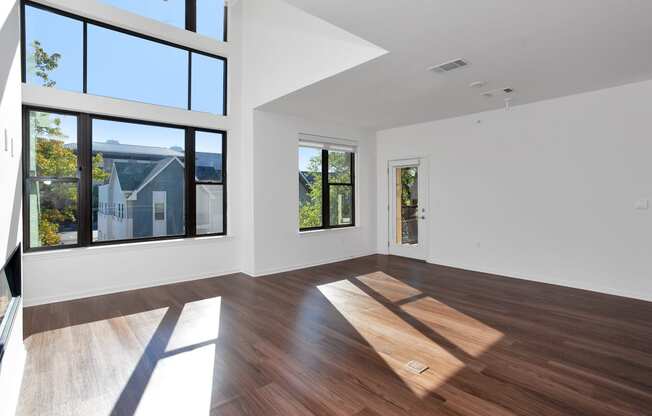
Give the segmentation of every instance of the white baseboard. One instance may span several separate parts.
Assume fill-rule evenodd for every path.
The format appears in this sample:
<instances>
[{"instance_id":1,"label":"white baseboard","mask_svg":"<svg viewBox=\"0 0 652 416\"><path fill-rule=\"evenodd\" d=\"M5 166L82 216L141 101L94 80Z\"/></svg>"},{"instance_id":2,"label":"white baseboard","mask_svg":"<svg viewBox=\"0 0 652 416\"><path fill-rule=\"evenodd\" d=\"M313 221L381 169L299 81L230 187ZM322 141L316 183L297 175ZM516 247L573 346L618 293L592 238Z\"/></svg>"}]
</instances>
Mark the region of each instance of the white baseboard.
<instances>
[{"instance_id":1,"label":"white baseboard","mask_svg":"<svg viewBox=\"0 0 652 416\"><path fill-rule=\"evenodd\" d=\"M118 285L84 291L73 292L44 297L30 297L26 294L24 298L24 306L28 307L79 299L133 290L184 282L228 275L238 273L246 274L242 270L236 269L214 273L210 273L144 282L127 285ZM365 251L354 255L332 258L317 262L300 264L279 268L268 269L254 273L247 274L253 277L257 277L290 271L332 263L367 256L377 253L374 251Z\"/></svg>"},{"instance_id":2,"label":"white baseboard","mask_svg":"<svg viewBox=\"0 0 652 416\"><path fill-rule=\"evenodd\" d=\"M375 250L367 250L369 251L360 252L356 254L352 255L333 258L317 262L307 263L298 264L291 266L276 268L270 268L257 271L251 275L254 277L258 277L291 271L333 263L372 255L377 254Z\"/></svg>"},{"instance_id":3,"label":"white baseboard","mask_svg":"<svg viewBox=\"0 0 652 416\"><path fill-rule=\"evenodd\" d=\"M465 264L457 264L430 258L425 261L431 264L483 273L504 277L560 286L611 295L652 302L652 293L642 293L602 286L597 286L593 285L589 287L584 282L575 282L567 279L533 276L526 277L509 273L503 271L497 270Z\"/></svg>"},{"instance_id":4,"label":"white baseboard","mask_svg":"<svg viewBox=\"0 0 652 416\"><path fill-rule=\"evenodd\" d=\"M102 288L85 291L74 292L52 296L32 298L25 296L23 302L25 307L36 306L46 304L85 298L133 290L166 285L184 282L228 275L239 273L241 270L229 270L216 273L207 273L189 276L145 282L127 285L122 285L110 286Z\"/></svg>"}]
</instances>

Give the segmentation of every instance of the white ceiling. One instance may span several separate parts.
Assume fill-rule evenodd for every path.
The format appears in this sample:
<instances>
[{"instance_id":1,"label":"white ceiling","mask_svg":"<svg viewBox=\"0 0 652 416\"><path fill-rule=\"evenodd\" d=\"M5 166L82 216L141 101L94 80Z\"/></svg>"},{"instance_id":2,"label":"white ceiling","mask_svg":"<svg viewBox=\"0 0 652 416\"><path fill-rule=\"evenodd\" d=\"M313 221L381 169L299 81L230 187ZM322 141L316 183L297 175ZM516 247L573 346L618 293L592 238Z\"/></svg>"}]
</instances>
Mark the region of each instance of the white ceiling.
<instances>
[{"instance_id":1,"label":"white ceiling","mask_svg":"<svg viewBox=\"0 0 652 416\"><path fill-rule=\"evenodd\" d=\"M644 80L652 79L652 0L287 0L285 1L388 50L388 54L264 105L263 109L379 129L479 112L504 106L502 98L486 99L479 94L485 90L504 87L514 87L513 101L516 105ZM464 58L472 64L468 67L443 75L428 72L425 68L456 58ZM471 89L468 85L477 80L488 82L484 89Z\"/></svg>"}]
</instances>

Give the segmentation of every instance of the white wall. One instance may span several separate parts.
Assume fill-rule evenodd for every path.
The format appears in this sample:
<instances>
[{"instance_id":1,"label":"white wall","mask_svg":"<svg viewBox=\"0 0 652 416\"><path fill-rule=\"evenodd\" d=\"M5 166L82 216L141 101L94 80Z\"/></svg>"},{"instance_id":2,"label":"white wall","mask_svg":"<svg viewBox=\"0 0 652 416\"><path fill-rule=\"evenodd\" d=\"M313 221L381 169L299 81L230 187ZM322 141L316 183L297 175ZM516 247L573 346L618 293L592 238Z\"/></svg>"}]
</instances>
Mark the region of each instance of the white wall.
<instances>
[{"instance_id":1,"label":"white wall","mask_svg":"<svg viewBox=\"0 0 652 416\"><path fill-rule=\"evenodd\" d=\"M375 138L372 132L323 122L316 122L285 115L256 111L254 115L254 129L255 227L254 231L255 253L254 275L259 275L375 253L375 227L376 221L375 198ZM356 227L334 230L327 230L304 233L298 233L299 212L298 155L298 133L311 134L356 141L359 147L356 162L357 203L356 208Z\"/></svg>"},{"instance_id":2,"label":"white wall","mask_svg":"<svg viewBox=\"0 0 652 416\"><path fill-rule=\"evenodd\" d=\"M644 299L652 300L652 210L635 210L636 201L652 198L652 145L650 124L652 91L652 81L641 83L496 111L382 131L378 133L378 178L386 178L387 160L424 155L430 160L430 236L429 262ZM386 252L387 221L387 181L378 180L378 251Z\"/></svg>"},{"instance_id":3,"label":"white wall","mask_svg":"<svg viewBox=\"0 0 652 416\"><path fill-rule=\"evenodd\" d=\"M234 12L242 17L243 72L242 101L242 134L240 138L243 153L240 162L245 169L241 176L242 184L240 213L244 221L241 238L242 271L256 275L327 260L354 256L367 251L367 231L355 230L342 231L337 235L330 231L317 236L298 238L297 231L298 199L296 134L299 128L309 128L316 133L340 132L340 136L365 139L357 130L310 123L303 120L262 115L254 110L265 103L384 54L384 50L329 23L306 13L280 0L242 0L235 5ZM276 207L264 207L273 198L272 191L276 191L284 197ZM269 176L283 175L276 186L270 187ZM288 244L282 252L278 240ZM263 124L275 132L264 132ZM271 151L269 160L262 157ZM364 192L374 192L374 186ZM347 233L355 236L347 240ZM365 215L365 222L371 216Z\"/></svg>"},{"instance_id":4,"label":"white wall","mask_svg":"<svg viewBox=\"0 0 652 416\"><path fill-rule=\"evenodd\" d=\"M21 117L20 56L19 3L15 1L5 1L0 3L0 153L0 267L21 240L22 230L21 218L22 182L20 166L21 154ZM0 372L0 415L13 415L16 405L22 376L25 354L22 342L22 307L15 320ZM7 141L5 148L5 137Z\"/></svg>"},{"instance_id":5,"label":"white wall","mask_svg":"<svg viewBox=\"0 0 652 416\"><path fill-rule=\"evenodd\" d=\"M305 12L280 0L245 0L241 2L244 8L244 67L247 93L250 106L255 107L375 58L387 52L369 42Z\"/></svg>"}]
</instances>

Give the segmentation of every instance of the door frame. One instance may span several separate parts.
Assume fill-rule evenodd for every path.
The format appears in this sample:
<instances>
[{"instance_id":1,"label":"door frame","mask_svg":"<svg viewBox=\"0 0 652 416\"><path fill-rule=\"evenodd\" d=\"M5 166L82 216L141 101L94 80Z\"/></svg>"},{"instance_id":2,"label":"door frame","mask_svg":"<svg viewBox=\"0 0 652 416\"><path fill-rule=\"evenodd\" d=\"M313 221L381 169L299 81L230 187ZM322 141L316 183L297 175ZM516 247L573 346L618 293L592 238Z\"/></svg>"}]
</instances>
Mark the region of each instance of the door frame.
<instances>
[{"instance_id":1,"label":"door frame","mask_svg":"<svg viewBox=\"0 0 652 416\"><path fill-rule=\"evenodd\" d=\"M417 157L388 160L387 165L387 241L387 250L388 254L411 258L419 260L426 260L428 256L429 206L429 165L428 157L424 156L417 156ZM394 222L392 205L395 206L395 191L394 174L393 170L398 167L409 167L411 166L418 166L418 172L418 244L411 246L404 246L402 247L392 242L396 241L396 231Z\"/></svg>"}]
</instances>

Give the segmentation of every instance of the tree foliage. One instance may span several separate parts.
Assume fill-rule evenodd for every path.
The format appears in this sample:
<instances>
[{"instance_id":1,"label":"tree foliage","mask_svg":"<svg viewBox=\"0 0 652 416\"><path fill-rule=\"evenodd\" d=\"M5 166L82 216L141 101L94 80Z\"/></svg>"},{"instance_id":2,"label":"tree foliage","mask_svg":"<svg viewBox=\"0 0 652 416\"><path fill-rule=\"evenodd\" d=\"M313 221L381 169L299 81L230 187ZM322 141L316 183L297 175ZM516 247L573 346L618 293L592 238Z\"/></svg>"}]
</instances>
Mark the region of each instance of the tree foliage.
<instances>
[{"instance_id":1,"label":"tree foliage","mask_svg":"<svg viewBox=\"0 0 652 416\"><path fill-rule=\"evenodd\" d=\"M77 176L78 162L78 157L72 149L66 148L64 144L67 137L61 129L61 118L52 117L47 113L37 112L32 126L35 136L35 148L36 176L59 178L71 178ZM60 226L64 224L77 222L77 188L68 184L48 181L38 185L38 192L40 200L39 213L39 238L42 244L48 246L61 244L61 239L58 233ZM95 154L92 159L92 177L94 181L104 182L110 174L103 169L103 158L101 154Z\"/></svg>"},{"instance_id":2,"label":"tree foliage","mask_svg":"<svg viewBox=\"0 0 652 416\"><path fill-rule=\"evenodd\" d=\"M41 78L43 83L42 85L46 87L53 87L56 85L56 81L50 79L50 73L58 67L61 56L61 54L57 53L49 54L45 51L38 40L34 40L31 45L33 49L33 53L30 58L30 62L33 66L32 71L37 77Z\"/></svg>"}]
</instances>

